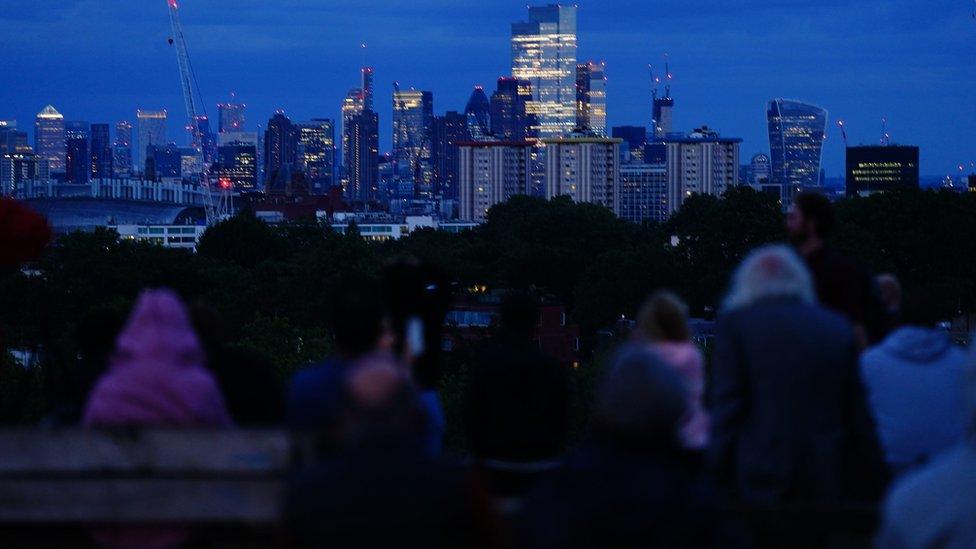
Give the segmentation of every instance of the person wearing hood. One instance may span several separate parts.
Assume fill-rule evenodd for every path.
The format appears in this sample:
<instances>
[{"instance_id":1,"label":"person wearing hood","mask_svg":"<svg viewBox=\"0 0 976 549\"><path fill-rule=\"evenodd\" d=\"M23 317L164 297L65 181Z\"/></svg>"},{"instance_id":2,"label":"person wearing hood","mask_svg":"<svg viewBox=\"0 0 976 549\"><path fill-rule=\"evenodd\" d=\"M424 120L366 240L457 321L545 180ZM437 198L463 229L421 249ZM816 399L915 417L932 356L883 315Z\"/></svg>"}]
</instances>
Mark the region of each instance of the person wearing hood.
<instances>
[{"instance_id":1,"label":"person wearing hood","mask_svg":"<svg viewBox=\"0 0 976 549\"><path fill-rule=\"evenodd\" d=\"M638 337L647 343L680 377L684 382L688 398L687 414L682 426L681 437L685 447L694 450L701 450L708 446L709 419L703 405L704 383L704 370L702 353L692 341L688 320L687 306L677 295L666 291L658 291L649 297L641 309L638 319Z\"/></svg>"},{"instance_id":2,"label":"person wearing hood","mask_svg":"<svg viewBox=\"0 0 976 549\"><path fill-rule=\"evenodd\" d=\"M964 350L953 345L948 333L936 327L938 320L926 295L916 293L907 297L902 308L903 324L878 345L868 350L861 358L861 371L885 456L891 469L898 472L923 464L959 441L963 434L963 382L966 357Z\"/></svg>"},{"instance_id":3,"label":"person wearing hood","mask_svg":"<svg viewBox=\"0 0 976 549\"><path fill-rule=\"evenodd\" d=\"M976 413L976 346L970 352L962 384L965 403L964 418L967 433L959 444L924 467L903 477L893 488L884 505L882 524L876 543L877 549L909 549L935 547L957 549L976 547L976 479Z\"/></svg>"}]
</instances>

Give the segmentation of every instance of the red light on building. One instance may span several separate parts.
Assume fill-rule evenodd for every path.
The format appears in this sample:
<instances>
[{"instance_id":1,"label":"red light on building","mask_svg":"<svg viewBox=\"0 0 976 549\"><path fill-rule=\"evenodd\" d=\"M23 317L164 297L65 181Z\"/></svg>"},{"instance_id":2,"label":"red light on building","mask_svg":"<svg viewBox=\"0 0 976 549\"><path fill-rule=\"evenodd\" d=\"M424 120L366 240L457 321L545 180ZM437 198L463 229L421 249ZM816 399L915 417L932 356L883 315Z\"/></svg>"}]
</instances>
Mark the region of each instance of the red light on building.
<instances>
[{"instance_id":1,"label":"red light on building","mask_svg":"<svg viewBox=\"0 0 976 549\"><path fill-rule=\"evenodd\" d=\"M218 183L221 189L223 190L227 190L231 189L233 185L231 180L228 178L220 178Z\"/></svg>"}]
</instances>

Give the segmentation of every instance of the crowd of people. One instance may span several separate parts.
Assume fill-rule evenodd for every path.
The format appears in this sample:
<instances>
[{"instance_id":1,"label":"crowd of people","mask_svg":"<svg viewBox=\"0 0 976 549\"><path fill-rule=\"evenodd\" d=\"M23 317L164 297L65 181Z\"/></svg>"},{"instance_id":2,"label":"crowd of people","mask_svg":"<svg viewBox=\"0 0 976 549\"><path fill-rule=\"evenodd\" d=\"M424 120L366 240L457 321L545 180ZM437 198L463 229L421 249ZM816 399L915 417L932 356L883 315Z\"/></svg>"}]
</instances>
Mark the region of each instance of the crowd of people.
<instances>
[{"instance_id":1,"label":"crowd of people","mask_svg":"<svg viewBox=\"0 0 976 549\"><path fill-rule=\"evenodd\" d=\"M882 547L976 547L976 450L970 437L976 415L976 354L954 345L921 288L901 288L895 275L873 276L828 245L834 225L832 205L820 195L798 195L786 223L791 242L757 249L736 269L717 322L709 361L692 338L686 304L674 293L659 290L647 299L627 340L608 356L593 402L586 436L577 444L568 444L573 390L567 368L542 353L535 338L539 303L529 294L513 293L502 303L496 333L473 354L462 412L469 453L459 458L442 448L447 421L437 388L443 323L452 293L444 274L408 259L386 266L377 283L351 279L331 301L335 354L280 386L268 365L224 345L218 314L204 305L189 306L165 288L143 292L126 321L97 312L82 329L92 336L79 358L77 390L46 420L49 425L216 427L283 426L315 436L318 460L289 478L283 526L290 545L478 547L827 547L841 540L870 540Z\"/></svg>"}]
</instances>

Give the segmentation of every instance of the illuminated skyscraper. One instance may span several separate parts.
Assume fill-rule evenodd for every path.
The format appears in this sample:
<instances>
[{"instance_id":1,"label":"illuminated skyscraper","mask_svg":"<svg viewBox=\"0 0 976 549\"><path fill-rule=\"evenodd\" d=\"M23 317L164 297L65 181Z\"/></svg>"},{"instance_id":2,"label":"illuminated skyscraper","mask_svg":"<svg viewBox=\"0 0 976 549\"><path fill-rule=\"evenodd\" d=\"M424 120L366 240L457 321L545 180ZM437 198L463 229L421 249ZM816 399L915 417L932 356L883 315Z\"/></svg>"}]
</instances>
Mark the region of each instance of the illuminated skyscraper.
<instances>
[{"instance_id":1,"label":"illuminated skyscraper","mask_svg":"<svg viewBox=\"0 0 976 549\"><path fill-rule=\"evenodd\" d=\"M577 66L577 95L576 99L577 127L581 129L588 130L604 138L607 134L607 86L604 64L591 61Z\"/></svg>"},{"instance_id":2,"label":"illuminated skyscraper","mask_svg":"<svg viewBox=\"0 0 976 549\"><path fill-rule=\"evenodd\" d=\"M120 177L129 177L132 173L132 131L133 127L131 123L123 120L116 123L115 130L116 134L113 149L113 170L116 175Z\"/></svg>"},{"instance_id":3,"label":"illuminated skyscraper","mask_svg":"<svg viewBox=\"0 0 976 549\"><path fill-rule=\"evenodd\" d=\"M771 182L782 187L784 198L789 202L799 188L819 186L823 146L828 116L827 111L821 107L796 101L776 98L768 103L767 115L770 147L771 173Z\"/></svg>"},{"instance_id":4,"label":"illuminated skyscraper","mask_svg":"<svg viewBox=\"0 0 976 549\"><path fill-rule=\"evenodd\" d=\"M307 179L310 193L317 195L326 195L334 183L335 157L335 136L334 119L314 119L297 125L297 156L298 162Z\"/></svg>"},{"instance_id":5,"label":"illuminated skyscraper","mask_svg":"<svg viewBox=\"0 0 976 549\"><path fill-rule=\"evenodd\" d=\"M371 67L361 67L361 90L364 110L374 110L374 69Z\"/></svg>"},{"instance_id":6,"label":"illuminated skyscraper","mask_svg":"<svg viewBox=\"0 0 976 549\"><path fill-rule=\"evenodd\" d=\"M500 140L517 141L526 140L529 123L526 102L531 99L531 87L528 81L517 79L513 77L500 77L497 82L497 88L490 99L490 122L491 132L494 138Z\"/></svg>"},{"instance_id":7,"label":"illuminated skyscraper","mask_svg":"<svg viewBox=\"0 0 976 549\"><path fill-rule=\"evenodd\" d=\"M269 192L286 188L291 180L292 171L296 169L297 153L297 130L290 120L282 111L278 111L269 121L265 133L264 145L265 179L265 190Z\"/></svg>"},{"instance_id":8,"label":"illuminated skyscraper","mask_svg":"<svg viewBox=\"0 0 976 549\"><path fill-rule=\"evenodd\" d=\"M235 141L218 146L216 162L213 167L213 172L218 180L225 179L230 182L233 189L240 191L253 191L257 186L257 151L255 142Z\"/></svg>"},{"instance_id":9,"label":"illuminated skyscraper","mask_svg":"<svg viewBox=\"0 0 976 549\"><path fill-rule=\"evenodd\" d=\"M352 157L352 118L362 113L364 109L364 96L361 88L354 88L349 91L343 101L341 108L341 181L344 188L348 188L350 161Z\"/></svg>"},{"instance_id":10,"label":"illuminated skyscraper","mask_svg":"<svg viewBox=\"0 0 976 549\"><path fill-rule=\"evenodd\" d=\"M114 177L113 160L113 150L110 135L110 128L108 124L92 124L90 130L90 156L91 176L93 179L110 178Z\"/></svg>"},{"instance_id":11,"label":"illuminated skyscraper","mask_svg":"<svg viewBox=\"0 0 976 549\"><path fill-rule=\"evenodd\" d=\"M394 159L399 165L399 171L416 169L414 162L422 162L429 161L431 150L431 132L433 120L433 97L431 92L411 89L393 93L393 151Z\"/></svg>"},{"instance_id":12,"label":"illuminated skyscraper","mask_svg":"<svg viewBox=\"0 0 976 549\"><path fill-rule=\"evenodd\" d=\"M474 140L486 139L491 135L490 122L490 103L481 86L476 86L471 95L465 109L465 114L467 118L468 130Z\"/></svg>"},{"instance_id":13,"label":"illuminated skyscraper","mask_svg":"<svg viewBox=\"0 0 976 549\"><path fill-rule=\"evenodd\" d=\"M167 144L167 110L155 111L137 110L138 141L137 148L137 164L139 168L145 169L146 148L154 145L163 146Z\"/></svg>"},{"instance_id":14,"label":"illuminated skyscraper","mask_svg":"<svg viewBox=\"0 0 976 549\"><path fill-rule=\"evenodd\" d=\"M79 184L87 184L90 180L91 172L90 139L88 122L78 121L65 122L66 165L65 169L66 181Z\"/></svg>"},{"instance_id":15,"label":"illuminated skyscraper","mask_svg":"<svg viewBox=\"0 0 976 549\"><path fill-rule=\"evenodd\" d=\"M66 166L66 158L65 127L64 118L53 106L49 105L37 114L35 125L35 152L39 159L47 163L50 171L64 173Z\"/></svg>"},{"instance_id":16,"label":"illuminated skyscraper","mask_svg":"<svg viewBox=\"0 0 976 549\"><path fill-rule=\"evenodd\" d=\"M228 132L240 132L245 131L245 118L246 104L235 102L236 94L231 93L232 101L229 103L221 103L217 105L219 118L218 125L218 131L222 134Z\"/></svg>"},{"instance_id":17,"label":"illuminated skyscraper","mask_svg":"<svg viewBox=\"0 0 976 549\"><path fill-rule=\"evenodd\" d=\"M542 7L529 7L528 21L512 24L512 76L529 81L533 95L528 107L529 114L536 115L536 128L539 138L553 138L571 133L576 125L577 12L574 6L549 5Z\"/></svg>"},{"instance_id":18,"label":"illuminated skyscraper","mask_svg":"<svg viewBox=\"0 0 976 549\"><path fill-rule=\"evenodd\" d=\"M369 110L364 111L350 118L348 127L349 145L350 154L347 160L347 167L348 185L346 189L346 195L349 200L365 203L374 200L377 196L379 176L379 123L378 114Z\"/></svg>"}]
</instances>

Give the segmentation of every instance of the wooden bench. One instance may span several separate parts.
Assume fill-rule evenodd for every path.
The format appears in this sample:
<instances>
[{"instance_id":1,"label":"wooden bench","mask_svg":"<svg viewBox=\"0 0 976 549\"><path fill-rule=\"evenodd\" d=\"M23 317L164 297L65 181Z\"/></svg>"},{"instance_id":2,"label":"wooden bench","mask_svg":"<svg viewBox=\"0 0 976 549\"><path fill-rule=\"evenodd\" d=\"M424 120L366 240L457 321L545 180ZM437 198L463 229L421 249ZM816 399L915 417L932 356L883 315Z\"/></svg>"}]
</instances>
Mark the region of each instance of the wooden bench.
<instances>
[{"instance_id":1,"label":"wooden bench","mask_svg":"<svg viewBox=\"0 0 976 549\"><path fill-rule=\"evenodd\" d=\"M67 540L93 525L187 525L197 530L220 531L219 539L229 540L238 535L250 540L271 536L281 519L286 473L302 459L292 435L278 431L177 431L173 430L69 431L20 430L0 432L0 530L5 539L33 540L52 536L52 547L60 539Z\"/></svg>"}]
</instances>

